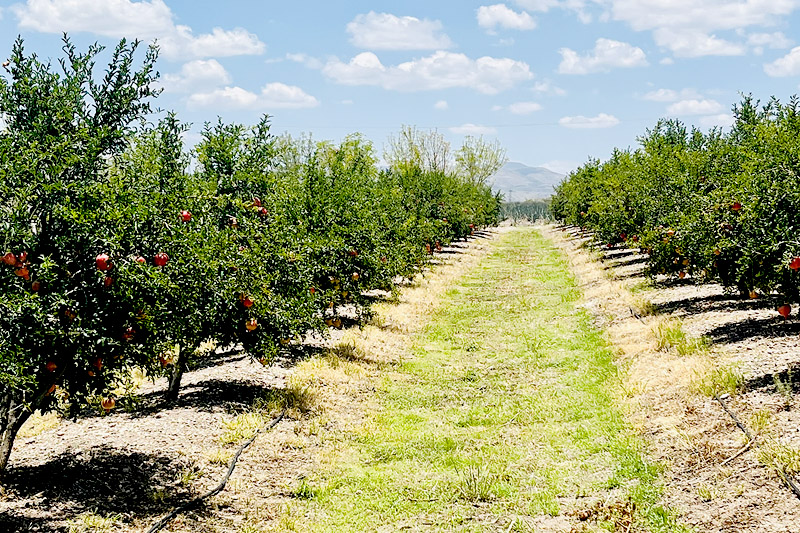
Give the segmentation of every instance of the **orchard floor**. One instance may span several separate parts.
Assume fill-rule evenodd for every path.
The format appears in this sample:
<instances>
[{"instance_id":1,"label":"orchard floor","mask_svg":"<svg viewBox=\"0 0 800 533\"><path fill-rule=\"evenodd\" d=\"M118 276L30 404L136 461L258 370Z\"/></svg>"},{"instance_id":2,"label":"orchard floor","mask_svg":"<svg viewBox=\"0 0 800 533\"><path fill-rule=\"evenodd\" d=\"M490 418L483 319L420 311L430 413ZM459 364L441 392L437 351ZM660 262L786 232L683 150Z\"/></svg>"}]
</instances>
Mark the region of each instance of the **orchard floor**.
<instances>
[{"instance_id":1,"label":"orchard floor","mask_svg":"<svg viewBox=\"0 0 800 533\"><path fill-rule=\"evenodd\" d=\"M446 250L435 269L402 291L398 304L380 304L376 322L306 346L302 357L265 368L236 351L210 360L187 376L179 401L169 406L160 401L165 383L145 384L135 410L69 420L35 419L17 440L0 497L0 531L142 531L183 501L210 490L222 478L233 450L253 429L288 406L287 417L244 452L226 490L205 506L174 519L164 530L209 532L405 530L491 531L682 531L684 523L700 532L800 532L800 502L782 483L771 463L790 471L800 467L800 416L794 400L799 380L791 374L800 362L800 322L780 320L770 299L740 300L714 286L644 280L640 258L622 249L588 252L582 234L550 227L504 228ZM718 403L701 392L715 369L742 376L743 389L725 400L755 433L759 444L739 453L747 441ZM607 417L578 417L548 406L548 421L524 414L537 406L531 400L550 401L569 388L593 391L588 402L568 397L588 413L607 412ZM558 380L573 369L585 380L592 370L603 374L607 387L599 389ZM675 329L678 317L690 349L657 345L667 327ZM568 351L609 353L592 367L564 363ZM586 338L580 347L565 336L570 327ZM702 335L712 344L688 342ZM552 315L525 315L551 308ZM530 275L533 266L550 270Z\"/></svg>"},{"instance_id":2,"label":"orchard floor","mask_svg":"<svg viewBox=\"0 0 800 533\"><path fill-rule=\"evenodd\" d=\"M543 232L567 254L584 294L584 302L617 350L618 361L626 376L628 418L650 443L651 457L664 465L664 504L680 513L682 521L700 532L800 532L800 500L781 480L780 468L794 481L800 467L800 407L797 398L799 380L792 374L800 362L800 323L796 316L786 321L775 310L780 303L775 296L761 295L753 300L726 292L720 285L660 277L653 281L643 277L644 257L624 248L586 248L591 239L574 228L545 228ZM747 438L712 395L715 391L740 421L755 435L755 443L747 448ZM663 347L670 332L681 332Z\"/></svg>"}]
</instances>

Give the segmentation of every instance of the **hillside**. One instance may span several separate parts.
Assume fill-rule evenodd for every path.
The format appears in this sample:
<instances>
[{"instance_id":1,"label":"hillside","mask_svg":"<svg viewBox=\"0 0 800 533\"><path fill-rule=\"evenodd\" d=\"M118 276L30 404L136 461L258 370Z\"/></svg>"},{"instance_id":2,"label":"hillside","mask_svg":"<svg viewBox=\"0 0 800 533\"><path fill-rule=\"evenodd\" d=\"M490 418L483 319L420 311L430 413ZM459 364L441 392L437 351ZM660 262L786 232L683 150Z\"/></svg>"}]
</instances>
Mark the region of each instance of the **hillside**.
<instances>
[{"instance_id":1,"label":"hillside","mask_svg":"<svg viewBox=\"0 0 800 533\"><path fill-rule=\"evenodd\" d=\"M502 192L506 201L522 201L531 199L544 198L551 196L553 192L553 187L563 179L563 175L541 167L532 167L516 162L507 162L493 177L493 189Z\"/></svg>"}]
</instances>

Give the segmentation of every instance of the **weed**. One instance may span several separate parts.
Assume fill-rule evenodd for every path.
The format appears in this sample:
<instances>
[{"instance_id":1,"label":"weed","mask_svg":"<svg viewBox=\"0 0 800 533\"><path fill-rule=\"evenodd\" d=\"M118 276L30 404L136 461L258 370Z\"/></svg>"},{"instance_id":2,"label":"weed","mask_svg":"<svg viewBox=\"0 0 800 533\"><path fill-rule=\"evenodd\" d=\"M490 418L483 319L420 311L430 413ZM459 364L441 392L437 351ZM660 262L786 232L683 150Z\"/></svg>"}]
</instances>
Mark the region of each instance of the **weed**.
<instances>
[{"instance_id":1,"label":"weed","mask_svg":"<svg viewBox=\"0 0 800 533\"><path fill-rule=\"evenodd\" d=\"M653 289L653 285L652 281L648 280L643 280L628 286L628 291L633 294L636 294L648 291Z\"/></svg>"},{"instance_id":2,"label":"weed","mask_svg":"<svg viewBox=\"0 0 800 533\"><path fill-rule=\"evenodd\" d=\"M189 485L193 481L202 477L204 474L203 470L195 465L190 467L184 468L178 475L177 479L179 484L185 486Z\"/></svg>"},{"instance_id":3,"label":"weed","mask_svg":"<svg viewBox=\"0 0 800 533\"><path fill-rule=\"evenodd\" d=\"M700 394L708 396L726 394L735 395L743 390L745 381L742 373L737 366L724 366L722 367L716 367L696 372L691 381L691 389Z\"/></svg>"},{"instance_id":4,"label":"weed","mask_svg":"<svg viewBox=\"0 0 800 533\"><path fill-rule=\"evenodd\" d=\"M756 435L765 433L769 426L773 416L772 412L766 409L759 409L752 414L750 418L750 426L752 430Z\"/></svg>"},{"instance_id":5,"label":"weed","mask_svg":"<svg viewBox=\"0 0 800 533\"><path fill-rule=\"evenodd\" d=\"M319 496L321 491L318 489L312 486L310 482L305 478L302 478L298 486L293 492L294 497L300 499L310 500L315 498Z\"/></svg>"},{"instance_id":6,"label":"weed","mask_svg":"<svg viewBox=\"0 0 800 533\"><path fill-rule=\"evenodd\" d=\"M704 501L711 501L719 497L719 493L717 489L711 485L703 482L697 489L698 496Z\"/></svg>"},{"instance_id":7,"label":"weed","mask_svg":"<svg viewBox=\"0 0 800 533\"><path fill-rule=\"evenodd\" d=\"M641 296L633 296L631 299L630 304L633 310L641 317L653 316L657 314L658 310L656 306L649 300Z\"/></svg>"},{"instance_id":8,"label":"weed","mask_svg":"<svg viewBox=\"0 0 800 533\"><path fill-rule=\"evenodd\" d=\"M497 475L486 471L481 465L471 465L461 472L459 478L456 488L460 497L469 502L486 502L494 500L497 496L496 486L499 480Z\"/></svg>"},{"instance_id":9,"label":"weed","mask_svg":"<svg viewBox=\"0 0 800 533\"><path fill-rule=\"evenodd\" d=\"M775 374L773 375L773 379L776 390L779 393L783 400L783 406L785 410L790 409L793 403L794 397L794 392L792 388L792 376L791 369L789 369L787 379L786 381L782 380L779 375Z\"/></svg>"},{"instance_id":10,"label":"weed","mask_svg":"<svg viewBox=\"0 0 800 533\"><path fill-rule=\"evenodd\" d=\"M652 329L657 342L657 349L662 350L667 350L674 349L677 354L681 356L686 356L708 352L710 345L709 339L703 337L692 337L686 334L683 329L683 325L681 319L666 318L659 321Z\"/></svg>"},{"instance_id":11,"label":"weed","mask_svg":"<svg viewBox=\"0 0 800 533\"><path fill-rule=\"evenodd\" d=\"M148 494L148 498L149 498L151 502L158 504L162 504L166 502L169 498L169 491L164 488L155 488L152 492Z\"/></svg>"},{"instance_id":12,"label":"weed","mask_svg":"<svg viewBox=\"0 0 800 533\"><path fill-rule=\"evenodd\" d=\"M252 411L237 415L234 419L224 422L224 431L220 438L221 445L237 444L253 437L254 434L265 424L266 420L262 413Z\"/></svg>"},{"instance_id":13,"label":"weed","mask_svg":"<svg viewBox=\"0 0 800 533\"><path fill-rule=\"evenodd\" d=\"M118 529L121 525L121 515L113 515L103 516L94 512L84 512L68 522L69 533L110 533Z\"/></svg>"},{"instance_id":14,"label":"weed","mask_svg":"<svg viewBox=\"0 0 800 533\"><path fill-rule=\"evenodd\" d=\"M760 461L769 467L781 469L789 475L795 475L800 472L800 449L789 444L781 443L771 439L760 448L758 456Z\"/></svg>"},{"instance_id":15,"label":"weed","mask_svg":"<svg viewBox=\"0 0 800 533\"><path fill-rule=\"evenodd\" d=\"M207 451L205 454L206 459L212 464L216 464L227 465L230 461L233 456L233 452L220 447L219 447L211 451Z\"/></svg>"}]
</instances>

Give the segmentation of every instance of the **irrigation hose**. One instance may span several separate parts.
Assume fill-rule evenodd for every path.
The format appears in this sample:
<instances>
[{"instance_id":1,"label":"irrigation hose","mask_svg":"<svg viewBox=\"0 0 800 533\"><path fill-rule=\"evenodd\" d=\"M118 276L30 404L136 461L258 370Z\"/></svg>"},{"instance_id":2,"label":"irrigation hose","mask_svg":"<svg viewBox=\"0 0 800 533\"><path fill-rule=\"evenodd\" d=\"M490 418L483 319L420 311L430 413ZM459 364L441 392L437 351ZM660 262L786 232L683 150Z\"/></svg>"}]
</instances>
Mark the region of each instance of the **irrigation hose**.
<instances>
[{"instance_id":1,"label":"irrigation hose","mask_svg":"<svg viewBox=\"0 0 800 533\"><path fill-rule=\"evenodd\" d=\"M759 450L761 446L752 434L747 428L732 411L718 394L714 393L714 397L720 404L725 411L745 435L749 440L749 444L754 444ZM772 464L779 476L787 487L800 499L800 488L790 475L783 467L777 464Z\"/></svg>"},{"instance_id":2,"label":"irrigation hose","mask_svg":"<svg viewBox=\"0 0 800 533\"><path fill-rule=\"evenodd\" d=\"M218 485L213 489L207 493L181 505L155 523L146 533L154 533L162 529L174 518L180 514L195 507L205 500L219 494L224 489L232 474L239 458L246 448L251 445L262 430L268 431L274 428L284 417L286 413L286 408L269 425L260 427L251 438L242 444L237 450L231 460L226 474Z\"/></svg>"}]
</instances>

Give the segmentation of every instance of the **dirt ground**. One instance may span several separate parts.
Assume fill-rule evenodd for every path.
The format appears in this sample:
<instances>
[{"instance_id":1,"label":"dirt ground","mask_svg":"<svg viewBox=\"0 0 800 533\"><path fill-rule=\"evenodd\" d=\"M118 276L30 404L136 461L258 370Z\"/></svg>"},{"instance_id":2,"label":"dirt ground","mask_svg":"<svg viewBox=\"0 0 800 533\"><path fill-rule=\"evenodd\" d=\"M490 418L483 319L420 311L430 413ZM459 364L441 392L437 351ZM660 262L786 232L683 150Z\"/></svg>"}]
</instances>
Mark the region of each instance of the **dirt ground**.
<instances>
[{"instance_id":1,"label":"dirt ground","mask_svg":"<svg viewBox=\"0 0 800 533\"><path fill-rule=\"evenodd\" d=\"M624 248L587 251L589 238L573 228L548 228L544 230L567 254L586 296L586 307L592 311L619 353L621 365L628 376L626 399L631 419L650 442L651 457L665 465L665 503L680 514L682 522L704 532L800 532L800 500L782 481L776 469L765 465L777 457L779 464L796 466L800 444L800 408L796 400L800 375L800 321L796 316L786 321L776 312L777 298L761 295L755 299L744 299L715 284L698 284L691 280L656 279L649 283L643 275L644 257ZM744 391L731 397L723 394L723 401L756 436L757 444L741 452L748 440L716 400L698 392L696 383L715 369L730 369L743 375ZM655 328L666 320L682 322L683 331L694 337L706 337L711 347L682 357L671 350L657 350Z\"/></svg>"}]
</instances>

